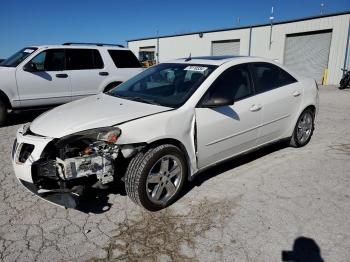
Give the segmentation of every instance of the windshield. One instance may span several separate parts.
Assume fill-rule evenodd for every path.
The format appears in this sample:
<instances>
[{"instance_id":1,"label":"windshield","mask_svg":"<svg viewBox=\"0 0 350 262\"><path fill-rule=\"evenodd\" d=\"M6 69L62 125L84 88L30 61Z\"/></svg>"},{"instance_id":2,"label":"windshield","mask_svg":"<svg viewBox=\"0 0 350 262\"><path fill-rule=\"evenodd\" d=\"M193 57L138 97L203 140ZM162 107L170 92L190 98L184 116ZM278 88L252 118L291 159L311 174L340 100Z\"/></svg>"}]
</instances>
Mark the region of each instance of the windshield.
<instances>
[{"instance_id":1,"label":"windshield","mask_svg":"<svg viewBox=\"0 0 350 262\"><path fill-rule=\"evenodd\" d=\"M173 63L164 63L152 67L146 70L108 92L109 95L146 103L156 104L173 108L177 108L184 104L187 100L203 82L217 67L212 65L179 64Z\"/></svg>"},{"instance_id":2,"label":"windshield","mask_svg":"<svg viewBox=\"0 0 350 262\"><path fill-rule=\"evenodd\" d=\"M23 61L31 54L36 50L38 49L36 48L28 47L30 48L24 48L17 52L13 55L7 59L6 59L0 63L0 66L11 67L15 67L17 66Z\"/></svg>"}]
</instances>

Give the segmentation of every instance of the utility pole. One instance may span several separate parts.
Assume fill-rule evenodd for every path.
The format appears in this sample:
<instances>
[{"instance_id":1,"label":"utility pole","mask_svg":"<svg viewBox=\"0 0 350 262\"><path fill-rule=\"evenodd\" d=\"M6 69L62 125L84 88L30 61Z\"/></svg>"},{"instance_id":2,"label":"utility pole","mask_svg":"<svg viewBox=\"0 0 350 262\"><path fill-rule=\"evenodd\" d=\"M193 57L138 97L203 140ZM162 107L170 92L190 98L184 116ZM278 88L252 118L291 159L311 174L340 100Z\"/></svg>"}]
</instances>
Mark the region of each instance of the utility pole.
<instances>
[{"instance_id":1,"label":"utility pole","mask_svg":"<svg viewBox=\"0 0 350 262\"><path fill-rule=\"evenodd\" d=\"M272 6L271 11L271 16L269 17L270 21L270 36L269 45L269 49L271 49L272 41L272 32L273 28L274 12L274 6Z\"/></svg>"},{"instance_id":2,"label":"utility pole","mask_svg":"<svg viewBox=\"0 0 350 262\"><path fill-rule=\"evenodd\" d=\"M159 64L159 30L157 30L157 43L156 58L156 63Z\"/></svg>"},{"instance_id":3,"label":"utility pole","mask_svg":"<svg viewBox=\"0 0 350 262\"><path fill-rule=\"evenodd\" d=\"M324 10L325 4L322 2L321 1L320 8L320 15L323 15L324 14Z\"/></svg>"}]
</instances>

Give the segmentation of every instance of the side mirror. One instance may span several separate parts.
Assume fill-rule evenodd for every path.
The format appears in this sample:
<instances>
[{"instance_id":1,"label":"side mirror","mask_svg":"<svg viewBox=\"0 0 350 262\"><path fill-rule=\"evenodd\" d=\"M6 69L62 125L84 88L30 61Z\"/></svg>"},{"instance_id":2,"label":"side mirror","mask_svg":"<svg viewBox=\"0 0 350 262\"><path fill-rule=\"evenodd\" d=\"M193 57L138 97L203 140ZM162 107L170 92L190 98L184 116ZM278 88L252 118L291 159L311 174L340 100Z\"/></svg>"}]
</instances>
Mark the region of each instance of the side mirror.
<instances>
[{"instance_id":1,"label":"side mirror","mask_svg":"<svg viewBox=\"0 0 350 262\"><path fill-rule=\"evenodd\" d=\"M38 70L36 66L37 65L31 62L30 62L26 64L23 68L24 71L31 72L37 72Z\"/></svg>"},{"instance_id":2,"label":"side mirror","mask_svg":"<svg viewBox=\"0 0 350 262\"><path fill-rule=\"evenodd\" d=\"M201 107L208 108L213 108L225 106L230 106L234 104L234 98L223 97L217 96L218 97L213 96L212 98L206 100L201 103Z\"/></svg>"}]
</instances>

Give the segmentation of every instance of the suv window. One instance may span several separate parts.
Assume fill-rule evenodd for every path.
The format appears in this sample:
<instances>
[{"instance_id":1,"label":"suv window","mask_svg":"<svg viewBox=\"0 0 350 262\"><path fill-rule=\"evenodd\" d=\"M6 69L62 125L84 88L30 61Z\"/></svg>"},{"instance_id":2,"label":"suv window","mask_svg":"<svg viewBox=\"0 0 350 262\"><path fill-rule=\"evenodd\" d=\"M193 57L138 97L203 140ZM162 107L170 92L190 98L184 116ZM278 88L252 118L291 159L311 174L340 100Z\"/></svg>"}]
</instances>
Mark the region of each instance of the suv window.
<instances>
[{"instance_id":1,"label":"suv window","mask_svg":"<svg viewBox=\"0 0 350 262\"><path fill-rule=\"evenodd\" d=\"M252 95L253 93L248 66L245 64L241 65L238 65L230 68L223 72L215 81L209 89L204 99L209 101L213 96L226 97L234 97L235 101L245 98Z\"/></svg>"},{"instance_id":2,"label":"suv window","mask_svg":"<svg viewBox=\"0 0 350 262\"><path fill-rule=\"evenodd\" d=\"M297 82L295 78L281 68L275 65L268 63L262 62L257 63L252 63L252 67L253 75L254 79L255 89L257 93L261 93L270 90L293 83Z\"/></svg>"},{"instance_id":3,"label":"suv window","mask_svg":"<svg viewBox=\"0 0 350 262\"><path fill-rule=\"evenodd\" d=\"M96 69L100 69L104 67L102 59L100 54L98 50L94 49L66 49L67 61L67 70L77 70Z\"/></svg>"},{"instance_id":4,"label":"suv window","mask_svg":"<svg viewBox=\"0 0 350 262\"><path fill-rule=\"evenodd\" d=\"M141 66L140 62L139 61L133 53L129 50L108 50L109 53L114 63L117 68L140 68Z\"/></svg>"},{"instance_id":5,"label":"suv window","mask_svg":"<svg viewBox=\"0 0 350 262\"><path fill-rule=\"evenodd\" d=\"M40 53L31 60L30 63L32 63L38 71L61 71L65 69L65 54L63 49L50 49Z\"/></svg>"}]
</instances>

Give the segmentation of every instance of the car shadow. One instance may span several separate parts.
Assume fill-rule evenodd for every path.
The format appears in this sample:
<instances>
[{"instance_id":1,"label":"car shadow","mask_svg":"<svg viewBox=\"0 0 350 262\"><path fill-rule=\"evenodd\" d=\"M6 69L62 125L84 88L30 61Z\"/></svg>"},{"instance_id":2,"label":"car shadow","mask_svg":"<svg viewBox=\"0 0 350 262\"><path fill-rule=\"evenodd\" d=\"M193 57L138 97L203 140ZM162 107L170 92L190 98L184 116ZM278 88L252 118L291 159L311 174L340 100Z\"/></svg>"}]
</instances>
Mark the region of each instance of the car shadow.
<instances>
[{"instance_id":1,"label":"car shadow","mask_svg":"<svg viewBox=\"0 0 350 262\"><path fill-rule=\"evenodd\" d=\"M33 121L37 117L51 108L41 108L39 109L35 109L19 111L14 111L9 113L6 121L1 127L8 127L16 125L18 125Z\"/></svg>"},{"instance_id":2,"label":"car shadow","mask_svg":"<svg viewBox=\"0 0 350 262\"><path fill-rule=\"evenodd\" d=\"M195 187L199 187L208 180L217 176L223 173L249 163L255 160L265 156L272 153L288 147L287 141L280 141L275 143L274 143L261 148L254 151L228 160L222 163L212 167L204 171L197 174L191 182L186 183L179 197L179 199L183 197Z\"/></svg>"},{"instance_id":3,"label":"car shadow","mask_svg":"<svg viewBox=\"0 0 350 262\"><path fill-rule=\"evenodd\" d=\"M304 237L299 237L294 241L293 248L291 251L283 251L281 252L282 260L284 262L324 262L323 258L321 256L321 249L313 239Z\"/></svg>"},{"instance_id":4,"label":"car shadow","mask_svg":"<svg viewBox=\"0 0 350 262\"><path fill-rule=\"evenodd\" d=\"M126 196L124 184L120 181L114 183L107 189L89 189L89 191L84 193L84 195L80 197L75 208L75 209L85 213L89 213L100 214L109 211L112 205L109 201L110 199L110 195L117 195Z\"/></svg>"}]
</instances>

